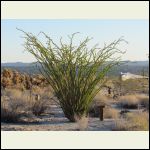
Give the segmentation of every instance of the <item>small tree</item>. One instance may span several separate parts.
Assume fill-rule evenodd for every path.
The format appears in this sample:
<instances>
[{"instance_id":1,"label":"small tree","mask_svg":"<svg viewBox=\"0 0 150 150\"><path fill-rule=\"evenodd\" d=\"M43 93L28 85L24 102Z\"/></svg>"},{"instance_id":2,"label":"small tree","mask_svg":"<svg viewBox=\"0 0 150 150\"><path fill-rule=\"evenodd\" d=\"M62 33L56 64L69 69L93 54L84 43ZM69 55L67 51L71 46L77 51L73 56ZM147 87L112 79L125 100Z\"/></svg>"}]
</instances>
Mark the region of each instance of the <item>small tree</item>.
<instances>
[{"instance_id":1,"label":"small tree","mask_svg":"<svg viewBox=\"0 0 150 150\"><path fill-rule=\"evenodd\" d=\"M101 49L97 47L97 45L89 49L86 44L92 39L87 38L81 42L76 47L73 43L74 38L75 34L72 34L71 38L69 35L69 44L62 42L62 37L60 40L60 44L56 44L49 36L42 32L40 34L44 35L48 42L45 45L39 41L37 37L30 33L27 33L23 31L25 35L25 49L33 55L41 65L41 69L40 70L43 75L47 80L54 90L57 97L59 101L61 107L66 117L72 122L76 121L76 116L80 118L87 115L91 103L96 94L98 93L103 85L106 81L105 75L113 66L117 65L120 61L120 56L113 58L112 56L117 53L122 54L124 53L118 49L117 50L117 45L124 40L121 38L113 42L108 45L104 45L104 48Z\"/></svg>"}]
</instances>

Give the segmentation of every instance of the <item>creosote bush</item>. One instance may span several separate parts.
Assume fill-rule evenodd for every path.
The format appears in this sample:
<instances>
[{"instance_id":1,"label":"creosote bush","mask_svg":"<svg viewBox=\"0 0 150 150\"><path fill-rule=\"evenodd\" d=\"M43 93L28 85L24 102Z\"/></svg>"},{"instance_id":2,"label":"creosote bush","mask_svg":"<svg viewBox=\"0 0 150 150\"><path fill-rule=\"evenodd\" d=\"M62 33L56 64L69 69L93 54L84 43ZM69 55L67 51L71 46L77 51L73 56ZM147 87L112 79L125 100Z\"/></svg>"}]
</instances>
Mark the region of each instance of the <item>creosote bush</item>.
<instances>
[{"instance_id":1,"label":"creosote bush","mask_svg":"<svg viewBox=\"0 0 150 150\"><path fill-rule=\"evenodd\" d=\"M95 96L100 90L103 85L106 81L105 75L113 66L117 65L120 61L120 57L124 52L120 51L117 47L120 42L125 41L121 38L107 45L105 45L102 49L98 47L98 45L93 46L92 48L88 48L88 44L91 39L88 37L77 45L74 44L74 36L77 34L72 34L72 37L68 36L69 38L69 43L64 43L61 37L59 45L57 44L48 36L42 32L37 36L41 35L45 37L47 41L46 44L41 42L38 37L33 35L32 33L28 33L18 29L24 33L25 43L24 45L26 50L32 54L37 60L41 65L39 68L41 72L53 89L61 107L66 117L71 121L76 121L76 114L80 118L88 115L89 108L92 101ZM118 55L115 58L115 54L120 54Z\"/></svg>"}]
</instances>

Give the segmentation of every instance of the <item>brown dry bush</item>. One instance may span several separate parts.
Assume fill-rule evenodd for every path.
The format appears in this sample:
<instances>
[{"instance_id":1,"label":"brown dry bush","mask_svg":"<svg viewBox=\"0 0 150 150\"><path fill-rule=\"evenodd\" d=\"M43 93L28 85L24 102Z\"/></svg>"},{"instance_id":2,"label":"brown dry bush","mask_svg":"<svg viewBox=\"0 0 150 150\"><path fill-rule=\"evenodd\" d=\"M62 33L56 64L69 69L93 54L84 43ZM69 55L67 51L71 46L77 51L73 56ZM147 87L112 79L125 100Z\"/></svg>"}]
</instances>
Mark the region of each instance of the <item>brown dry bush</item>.
<instances>
[{"instance_id":1,"label":"brown dry bush","mask_svg":"<svg viewBox=\"0 0 150 150\"><path fill-rule=\"evenodd\" d=\"M137 109L139 105L140 106L141 105L146 108L149 109L149 96L144 94L136 94L132 95L128 95L122 96L120 97L118 105L122 107L123 108L133 109Z\"/></svg>"},{"instance_id":2,"label":"brown dry bush","mask_svg":"<svg viewBox=\"0 0 150 150\"><path fill-rule=\"evenodd\" d=\"M99 117L99 106L102 105L108 105L109 104L109 100L110 98L106 96L99 93L98 93L94 99L92 104L91 105L89 112L89 115L93 117Z\"/></svg>"},{"instance_id":3,"label":"brown dry bush","mask_svg":"<svg viewBox=\"0 0 150 150\"><path fill-rule=\"evenodd\" d=\"M149 110L149 96L144 94L136 94L137 99L139 100L139 104L140 104L144 107Z\"/></svg>"},{"instance_id":4,"label":"brown dry bush","mask_svg":"<svg viewBox=\"0 0 150 150\"><path fill-rule=\"evenodd\" d=\"M148 88L144 86L147 86L148 84L148 80L142 79L129 79L121 82L123 90L124 95L125 94L128 93L132 94L134 91L134 93L141 92L148 93Z\"/></svg>"},{"instance_id":5,"label":"brown dry bush","mask_svg":"<svg viewBox=\"0 0 150 150\"><path fill-rule=\"evenodd\" d=\"M31 109L32 112L35 116L39 116L45 112L48 107L47 102L48 101L40 99L38 100L34 98L34 100L32 100L30 109Z\"/></svg>"},{"instance_id":6,"label":"brown dry bush","mask_svg":"<svg viewBox=\"0 0 150 150\"><path fill-rule=\"evenodd\" d=\"M35 95L35 94L30 93L30 91L29 90L23 91L16 89L5 89L7 90L3 91L3 95L0 97L2 98L1 105L1 121L8 122L16 122L21 120L21 117L25 117L23 116L29 117L33 114L37 116L38 116L45 112L50 103L47 103L47 99L42 97L38 100L36 100ZM43 94L44 96L44 91ZM42 92L42 89L41 90Z\"/></svg>"},{"instance_id":7,"label":"brown dry bush","mask_svg":"<svg viewBox=\"0 0 150 150\"><path fill-rule=\"evenodd\" d=\"M80 118L76 115L75 117L78 127L79 130L82 131L86 130L88 126L88 120L89 120L88 116L84 116L81 118Z\"/></svg>"},{"instance_id":8,"label":"brown dry bush","mask_svg":"<svg viewBox=\"0 0 150 150\"><path fill-rule=\"evenodd\" d=\"M116 122L115 126L113 130L122 131L148 131L149 129L149 113L145 112L141 112L137 113L127 113L126 118L125 120L121 120L117 121Z\"/></svg>"},{"instance_id":9,"label":"brown dry bush","mask_svg":"<svg viewBox=\"0 0 150 150\"><path fill-rule=\"evenodd\" d=\"M138 107L139 102L136 96L134 95L124 95L126 96L122 96L120 97L118 105L123 108L130 109L137 109Z\"/></svg>"},{"instance_id":10,"label":"brown dry bush","mask_svg":"<svg viewBox=\"0 0 150 150\"><path fill-rule=\"evenodd\" d=\"M53 87L48 86L46 87L42 87L42 88L38 86L33 86L31 90L32 94L37 95L35 94L41 95L39 96L43 99L51 100L51 99L54 95L52 88Z\"/></svg>"},{"instance_id":11,"label":"brown dry bush","mask_svg":"<svg viewBox=\"0 0 150 150\"><path fill-rule=\"evenodd\" d=\"M113 119L115 119L119 118L119 111L117 109L111 108L107 108L105 109L104 110L104 118Z\"/></svg>"},{"instance_id":12,"label":"brown dry bush","mask_svg":"<svg viewBox=\"0 0 150 150\"><path fill-rule=\"evenodd\" d=\"M22 118L25 114L24 107L24 104L25 106L24 101L17 99L11 99L4 97L2 97L1 100L1 121L4 122L17 122L21 120L21 116Z\"/></svg>"},{"instance_id":13,"label":"brown dry bush","mask_svg":"<svg viewBox=\"0 0 150 150\"><path fill-rule=\"evenodd\" d=\"M35 87L32 87L32 94L34 95L31 100L31 106L30 108L33 114L37 116L38 116L45 112L48 108L50 109L49 105L50 106L52 102L53 93L51 89L51 87L47 87L41 88L37 86L33 86Z\"/></svg>"},{"instance_id":14,"label":"brown dry bush","mask_svg":"<svg viewBox=\"0 0 150 150\"><path fill-rule=\"evenodd\" d=\"M45 111L49 108L51 107L49 107L51 103L51 99L49 99L49 93L46 92L46 88L34 87L34 89L27 91L26 90L27 94L25 94L29 96L28 104L27 102L28 108L28 110L33 114L36 116L39 116L45 112L47 112Z\"/></svg>"}]
</instances>

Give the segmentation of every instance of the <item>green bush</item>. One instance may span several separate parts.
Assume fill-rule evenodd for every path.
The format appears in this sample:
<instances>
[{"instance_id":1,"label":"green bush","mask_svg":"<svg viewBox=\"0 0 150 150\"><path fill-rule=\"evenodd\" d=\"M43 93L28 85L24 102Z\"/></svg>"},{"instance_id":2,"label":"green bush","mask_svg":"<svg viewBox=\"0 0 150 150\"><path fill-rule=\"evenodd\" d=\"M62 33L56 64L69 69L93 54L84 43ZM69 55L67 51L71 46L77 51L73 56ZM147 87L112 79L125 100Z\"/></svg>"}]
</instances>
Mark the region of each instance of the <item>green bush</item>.
<instances>
[{"instance_id":1,"label":"green bush","mask_svg":"<svg viewBox=\"0 0 150 150\"><path fill-rule=\"evenodd\" d=\"M87 45L91 39L87 38L81 42L77 46L73 44L75 33L70 37L69 35L69 44L64 43L60 38L60 44L56 44L49 36L42 32L40 34L44 35L47 40L46 45L39 41L37 37L30 33L27 33L21 30L25 35L25 49L33 55L41 65L40 71L47 80L52 87L59 101L61 107L66 117L71 121L76 121L75 116L79 118L88 114L89 108L92 101L95 96L100 90L103 85L106 81L105 75L112 67L120 62L120 57L111 57L117 53L122 54L123 52L117 49L117 45L124 39L120 38L119 40L115 41L108 45L106 45L101 49L97 47L97 45L89 49Z\"/></svg>"}]
</instances>

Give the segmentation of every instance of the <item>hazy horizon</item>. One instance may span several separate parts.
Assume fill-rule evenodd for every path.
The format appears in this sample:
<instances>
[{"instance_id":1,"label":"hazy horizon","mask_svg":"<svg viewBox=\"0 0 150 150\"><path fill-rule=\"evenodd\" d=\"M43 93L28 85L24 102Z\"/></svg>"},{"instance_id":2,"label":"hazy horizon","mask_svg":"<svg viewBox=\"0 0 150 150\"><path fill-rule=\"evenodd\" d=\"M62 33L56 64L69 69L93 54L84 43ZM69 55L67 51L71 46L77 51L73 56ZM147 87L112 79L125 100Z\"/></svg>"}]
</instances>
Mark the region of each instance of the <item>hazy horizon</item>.
<instances>
[{"instance_id":1,"label":"hazy horizon","mask_svg":"<svg viewBox=\"0 0 150 150\"><path fill-rule=\"evenodd\" d=\"M38 61L29 62L17 61L15 62L0 62L3 63L34 63ZM138 60L134 61L130 60L121 60L123 61L136 62L148 62L150 60Z\"/></svg>"},{"instance_id":2,"label":"hazy horizon","mask_svg":"<svg viewBox=\"0 0 150 150\"><path fill-rule=\"evenodd\" d=\"M93 37L93 39L90 43L89 46L99 43L100 47L103 47L104 43L108 44L113 41L123 36L125 40L129 42L129 44L122 44L118 47L122 50L127 50L125 55L123 55L122 60L125 61L148 61L149 45L149 21L147 20L93 20L91 19L87 20L71 19L65 20L61 19L51 20L37 20L31 19L33 20L25 19L1 19L2 30L1 37L2 37L1 58L1 63L13 63L17 62L30 63L37 61L30 53L24 51L24 48L22 44L24 44L24 39L22 38L23 34L15 28L17 27L27 32L31 32L36 35L41 31L46 33L57 43L61 35L66 43L67 39L67 36L73 34L71 33L80 32L80 34L76 36L75 45L81 40L85 38L86 36Z\"/></svg>"}]
</instances>

